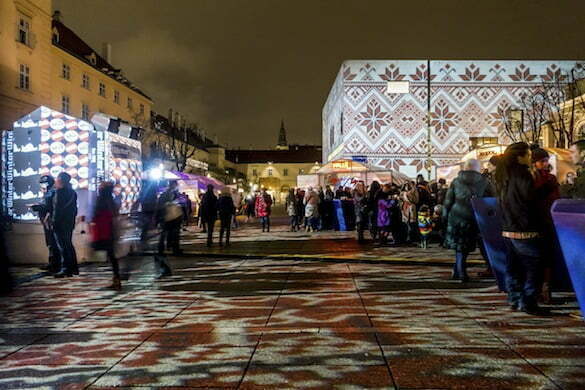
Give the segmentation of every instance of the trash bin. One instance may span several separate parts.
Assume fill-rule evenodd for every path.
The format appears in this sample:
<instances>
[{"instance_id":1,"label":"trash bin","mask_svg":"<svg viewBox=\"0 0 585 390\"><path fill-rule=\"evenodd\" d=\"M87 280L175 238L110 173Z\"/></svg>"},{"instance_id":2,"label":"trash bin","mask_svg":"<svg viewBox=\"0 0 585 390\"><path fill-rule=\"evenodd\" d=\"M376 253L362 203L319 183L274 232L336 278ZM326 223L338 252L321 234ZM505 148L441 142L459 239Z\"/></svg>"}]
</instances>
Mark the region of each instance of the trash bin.
<instances>
[{"instance_id":1,"label":"trash bin","mask_svg":"<svg viewBox=\"0 0 585 390\"><path fill-rule=\"evenodd\" d=\"M501 216L496 198L473 198L472 204L482 239L487 253L488 259L495 276L500 291L506 291L506 251L505 242L502 236L502 225Z\"/></svg>"},{"instance_id":2,"label":"trash bin","mask_svg":"<svg viewBox=\"0 0 585 390\"><path fill-rule=\"evenodd\" d=\"M580 200L560 199L554 203L551 210L555 226L567 268L583 316L585 312L585 200Z\"/></svg>"}]
</instances>

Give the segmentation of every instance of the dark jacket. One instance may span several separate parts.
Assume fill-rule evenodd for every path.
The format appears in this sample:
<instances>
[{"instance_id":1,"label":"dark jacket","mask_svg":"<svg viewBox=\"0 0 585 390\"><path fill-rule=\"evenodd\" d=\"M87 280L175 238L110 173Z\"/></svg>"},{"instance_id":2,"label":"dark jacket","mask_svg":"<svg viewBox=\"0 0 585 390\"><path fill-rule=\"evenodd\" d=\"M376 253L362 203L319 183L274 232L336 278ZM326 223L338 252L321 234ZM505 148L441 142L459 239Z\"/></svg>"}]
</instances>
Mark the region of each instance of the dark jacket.
<instances>
[{"instance_id":1,"label":"dark jacket","mask_svg":"<svg viewBox=\"0 0 585 390\"><path fill-rule=\"evenodd\" d=\"M215 194L211 191L207 191L204 195L201 202L201 217L203 221L214 221L217 219L218 207L218 200Z\"/></svg>"},{"instance_id":2,"label":"dark jacket","mask_svg":"<svg viewBox=\"0 0 585 390\"><path fill-rule=\"evenodd\" d=\"M460 171L457 177L452 182L446 195L443 210L443 218L447 223L447 228L445 242L445 246L463 252L470 252L475 250L479 233L471 203L472 198L477 197L481 197L494 196L487 180L479 173L475 171Z\"/></svg>"},{"instance_id":3,"label":"dark jacket","mask_svg":"<svg viewBox=\"0 0 585 390\"><path fill-rule=\"evenodd\" d=\"M77 193L69 186L61 189L57 189L53 198L53 208L51 217L53 228L60 231L72 231L75 226L75 221L77 214Z\"/></svg>"},{"instance_id":4,"label":"dark jacket","mask_svg":"<svg viewBox=\"0 0 585 390\"><path fill-rule=\"evenodd\" d=\"M541 225L539 219L537 196L534 179L528 167L519 165L511 169L510 176L507 186L503 189L499 189L500 193L499 202L502 214L502 229L506 232L539 232Z\"/></svg>"},{"instance_id":5,"label":"dark jacket","mask_svg":"<svg viewBox=\"0 0 585 390\"><path fill-rule=\"evenodd\" d=\"M229 218L234 215L236 210L234 205L233 200L230 194L222 194L219 198L217 202L217 208L221 219L225 219Z\"/></svg>"}]
</instances>

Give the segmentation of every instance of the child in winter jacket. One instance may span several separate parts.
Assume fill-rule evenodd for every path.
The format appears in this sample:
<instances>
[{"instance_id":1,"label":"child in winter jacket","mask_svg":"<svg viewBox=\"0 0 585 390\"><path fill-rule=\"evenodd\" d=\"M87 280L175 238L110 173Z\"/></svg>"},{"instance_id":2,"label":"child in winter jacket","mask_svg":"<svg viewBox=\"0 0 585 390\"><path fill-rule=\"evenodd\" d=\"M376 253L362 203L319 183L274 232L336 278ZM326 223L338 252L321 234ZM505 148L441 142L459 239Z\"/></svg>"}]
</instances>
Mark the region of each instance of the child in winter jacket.
<instances>
[{"instance_id":1,"label":"child in winter jacket","mask_svg":"<svg viewBox=\"0 0 585 390\"><path fill-rule=\"evenodd\" d=\"M433 225L429 207L425 205L423 205L420 210L418 214L418 221L419 231L421 238L421 248L427 249L428 245L428 238L431 233L433 229Z\"/></svg>"}]
</instances>

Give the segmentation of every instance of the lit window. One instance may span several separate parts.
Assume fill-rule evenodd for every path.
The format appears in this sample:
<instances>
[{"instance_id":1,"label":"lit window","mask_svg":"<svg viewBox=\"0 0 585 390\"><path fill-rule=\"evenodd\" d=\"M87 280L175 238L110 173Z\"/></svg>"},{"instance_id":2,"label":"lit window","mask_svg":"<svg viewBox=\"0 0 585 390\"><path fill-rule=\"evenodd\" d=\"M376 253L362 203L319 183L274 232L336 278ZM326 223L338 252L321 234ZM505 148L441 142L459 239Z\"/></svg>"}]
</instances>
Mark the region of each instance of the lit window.
<instances>
[{"instance_id":1,"label":"lit window","mask_svg":"<svg viewBox=\"0 0 585 390\"><path fill-rule=\"evenodd\" d=\"M83 72L82 79L82 87L89 90L90 88L90 79L88 74L84 73Z\"/></svg>"},{"instance_id":2,"label":"lit window","mask_svg":"<svg viewBox=\"0 0 585 390\"><path fill-rule=\"evenodd\" d=\"M120 95L119 91L115 90L114 93L114 101L116 104L120 104Z\"/></svg>"},{"instance_id":3,"label":"lit window","mask_svg":"<svg viewBox=\"0 0 585 390\"><path fill-rule=\"evenodd\" d=\"M25 90L30 90L30 69L28 65L22 64L20 65L19 82L19 88Z\"/></svg>"},{"instance_id":4,"label":"lit window","mask_svg":"<svg viewBox=\"0 0 585 390\"><path fill-rule=\"evenodd\" d=\"M140 114L144 114L144 108L145 110L144 104L140 104Z\"/></svg>"},{"instance_id":5,"label":"lit window","mask_svg":"<svg viewBox=\"0 0 585 390\"><path fill-rule=\"evenodd\" d=\"M283 176L288 176L288 170L289 169L285 168L283 170Z\"/></svg>"},{"instance_id":6,"label":"lit window","mask_svg":"<svg viewBox=\"0 0 585 390\"><path fill-rule=\"evenodd\" d=\"M99 85L99 95L103 97L107 96L106 95L106 85L102 82L100 82Z\"/></svg>"},{"instance_id":7,"label":"lit window","mask_svg":"<svg viewBox=\"0 0 585 390\"><path fill-rule=\"evenodd\" d=\"M69 96L63 95L62 96L62 106L61 111L66 114L70 114L70 100Z\"/></svg>"},{"instance_id":8,"label":"lit window","mask_svg":"<svg viewBox=\"0 0 585 390\"><path fill-rule=\"evenodd\" d=\"M89 105L85 103L83 103L82 106L81 116L83 120L89 120L90 112Z\"/></svg>"},{"instance_id":9,"label":"lit window","mask_svg":"<svg viewBox=\"0 0 585 390\"><path fill-rule=\"evenodd\" d=\"M273 170L272 168L268 168L268 175L269 177L273 176Z\"/></svg>"},{"instance_id":10,"label":"lit window","mask_svg":"<svg viewBox=\"0 0 585 390\"><path fill-rule=\"evenodd\" d=\"M30 19L24 16L20 16L19 20L18 29L18 34L17 41L30 47Z\"/></svg>"},{"instance_id":11,"label":"lit window","mask_svg":"<svg viewBox=\"0 0 585 390\"><path fill-rule=\"evenodd\" d=\"M61 75L63 79L70 80L70 74L71 70L69 65L67 64L63 64L62 67L62 73Z\"/></svg>"},{"instance_id":12,"label":"lit window","mask_svg":"<svg viewBox=\"0 0 585 390\"><path fill-rule=\"evenodd\" d=\"M303 175L304 173L304 169L300 168L302 169L299 169L299 175Z\"/></svg>"},{"instance_id":13,"label":"lit window","mask_svg":"<svg viewBox=\"0 0 585 390\"><path fill-rule=\"evenodd\" d=\"M127 107L128 109L132 109L133 107L133 103L132 98L128 97L127 102Z\"/></svg>"}]
</instances>

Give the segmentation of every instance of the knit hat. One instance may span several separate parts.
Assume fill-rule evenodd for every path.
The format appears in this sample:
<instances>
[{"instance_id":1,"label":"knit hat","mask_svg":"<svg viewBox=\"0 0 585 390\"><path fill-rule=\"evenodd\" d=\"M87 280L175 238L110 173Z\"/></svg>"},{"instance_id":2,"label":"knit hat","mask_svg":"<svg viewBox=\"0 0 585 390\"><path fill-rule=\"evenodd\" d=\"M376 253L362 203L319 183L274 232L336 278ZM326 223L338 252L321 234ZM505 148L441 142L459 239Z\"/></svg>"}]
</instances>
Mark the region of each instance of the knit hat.
<instances>
[{"instance_id":1,"label":"knit hat","mask_svg":"<svg viewBox=\"0 0 585 390\"><path fill-rule=\"evenodd\" d=\"M548 152L544 149L540 148L535 148L537 149L532 150L532 162L536 162L550 157Z\"/></svg>"}]
</instances>

